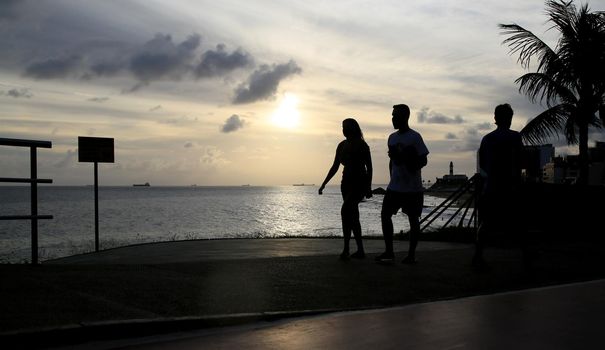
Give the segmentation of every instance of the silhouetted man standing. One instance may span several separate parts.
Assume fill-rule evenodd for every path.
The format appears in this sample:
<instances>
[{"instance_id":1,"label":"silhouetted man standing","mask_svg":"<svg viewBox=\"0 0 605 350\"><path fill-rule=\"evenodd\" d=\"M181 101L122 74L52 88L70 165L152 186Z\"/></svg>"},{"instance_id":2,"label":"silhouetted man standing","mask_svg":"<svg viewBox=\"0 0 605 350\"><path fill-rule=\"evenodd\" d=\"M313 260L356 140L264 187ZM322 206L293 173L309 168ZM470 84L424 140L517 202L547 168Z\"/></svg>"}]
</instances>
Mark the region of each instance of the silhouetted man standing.
<instances>
[{"instance_id":1,"label":"silhouetted man standing","mask_svg":"<svg viewBox=\"0 0 605 350\"><path fill-rule=\"evenodd\" d=\"M389 262L394 260L393 241L393 226L392 217L400 208L408 217L410 225L409 238L409 250L408 255L402 262L408 264L415 264L415 250L417 245L420 228L419 220L423 205L423 191L421 173L421 168L427 164L427 156L429 152L420 134L409 127L410 108L404 104L393 106L392 119L393 127L398 130L390 135L388 139L390 180L382 205L381 216L382 230L386 248L384 253L375 258L378 262Z\"/></svg>"},{"instance_id":2,"label":"silhouetted man standing","mask_svg":"<svg viewBox=\"0 0 605 350\"><path fill-rule=\"evenodd\" d=\"M509 104L497 105L494 113L497 129L484 136L479 149L479 160L480 172L484 180L484 186L479 205L480 212L480 224L477 236L475 254L472 261L475 268L482 269L486 268L483 252L486 234L504 228L519 230L515 223L519 219L515 209L518 205L519 189L521 181L521 161L523 146L520 133L510 129L513 114L513 110Z\"/></svg>"}]
</instances>

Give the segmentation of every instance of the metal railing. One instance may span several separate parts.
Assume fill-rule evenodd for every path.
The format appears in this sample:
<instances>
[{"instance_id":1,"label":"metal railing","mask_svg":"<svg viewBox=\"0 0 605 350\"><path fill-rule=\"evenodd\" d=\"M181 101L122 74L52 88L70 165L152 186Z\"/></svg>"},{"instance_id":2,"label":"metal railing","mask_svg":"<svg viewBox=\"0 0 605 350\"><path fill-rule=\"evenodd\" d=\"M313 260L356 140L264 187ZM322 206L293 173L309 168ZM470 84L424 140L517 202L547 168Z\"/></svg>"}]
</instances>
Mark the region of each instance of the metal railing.
<instances>
[{"instance_id":1,"label":"metal railing","mask_svg":"<svg viewBox=\"0 0 605 350\"><path fill-rule=\"evenodd\" d=\"M478 196L477 185L481 182L481 178L479 174L475 174L462 185L448 196L446 199L420 220L421 232L430 226L436 219L444 214L450 207L458 202L462 197L466 195L463 204L459 206L457 210L450 217L442 227L442 229L451 223L458 214L463 211L458 223L458 227L464 227L465 220L471 207L472 209L470 216L466 222L466 227L470 228L472 224L474 230L476 231L478 227Z\"/></svg>"},{"instance_id":2,"label":"metal railing","mask_svg":"<svg viewBox=\"0 0 605 350\"><path fill-rule=\"evenodd\" d=\"M31 197L31 211L30 215L18 215L0 216L0 220L31 220L31 259L32 264L38 264L38 220L45 219L53 219L53 215L38 215L38 189L37 185L40 183L52 183L52 179L37 179L37 148L52 148L52 142L48 141L26 140L18 139L0 138L0 146L5 146L26 147L30 148L30 178L6 178L0 177L0 183L30 183L31 187L30 193Z\"/></svg>"}]
</instances>

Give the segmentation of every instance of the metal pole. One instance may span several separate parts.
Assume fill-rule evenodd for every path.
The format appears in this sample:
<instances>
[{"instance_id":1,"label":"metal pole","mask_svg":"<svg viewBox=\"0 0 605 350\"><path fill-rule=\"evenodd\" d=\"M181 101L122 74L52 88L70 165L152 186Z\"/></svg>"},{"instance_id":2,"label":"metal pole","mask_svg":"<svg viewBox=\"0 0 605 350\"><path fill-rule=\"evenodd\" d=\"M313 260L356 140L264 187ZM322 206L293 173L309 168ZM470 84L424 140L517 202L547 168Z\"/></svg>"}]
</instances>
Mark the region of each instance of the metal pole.
<instances>
[{"instance_id":1,"label":"metal pole","mask_svg":"<svg viewBox=\"0 0 605 350\"><path fill-rule=\"evenodd\" d=\"M99 250L99 224L98 203L98 163L94 161L94 181L95 203L95 251L98 252Z\"/></svg>"},{"instance_id":2,"label":"metal pole","mask_svg":"<svg viewBox=\"0 0 605 350\"><path fill-rule=\"evenodd\" d=\"M30 186L31 204L31 213L32 217L31 222L31 248L32 264L38 264L38 221L37 217L38 213L38 209L37 205L38 201L37 186L37 181L32 181ZM33 180L37 180L37 152L36 147L30 147L30 178Z\"/></svg>"}]
</instances>

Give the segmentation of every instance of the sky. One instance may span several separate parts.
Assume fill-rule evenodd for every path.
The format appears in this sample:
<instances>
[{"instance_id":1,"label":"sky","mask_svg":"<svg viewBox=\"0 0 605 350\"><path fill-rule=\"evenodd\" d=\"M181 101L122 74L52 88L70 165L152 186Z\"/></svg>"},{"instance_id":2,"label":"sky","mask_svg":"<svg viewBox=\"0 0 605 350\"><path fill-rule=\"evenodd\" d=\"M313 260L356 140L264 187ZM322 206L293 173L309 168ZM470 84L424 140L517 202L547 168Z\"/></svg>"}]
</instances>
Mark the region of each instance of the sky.
<instances>
[{"instance_id":1,"label":"sky","mask_svg":"<svg viewBox=\"0 0 605 350\"><path fill-rule=\"evenodd\" d=\"M554 47L557 36L547 22L543 0L475 1L466 0L378 1L271 1L117 0L95 1L63 0L0 0L0 137L52 141L53 148L38 150L39 177L52 178L57 185L83 185L92 183L92 163L78 163L77 136L110 137L115 139L115 163L99 164L100 185L128 185L145 182L155 185L286 185L296 183L321 184L332 162L337 144L342 140L341 120L352 117L359 122L372 152L375 184L388 183L388 163L386 141L392 131L391 114L393 104L407 103L411 109L410 126L421 133L430 152L428 165L423 170L423 180L432 181L449 171L449 162L453 160L456 173L474 174L476 153L481 137L493 129L493 109L499 103L510 103L515 111L512 128L519 130L544 107L529 102L518 90L514 80L525 72L503 43L498 23L516 23L532 31ZM29 177L29 150L0 146L0 177ZM592 10L605 10L605 0L589 1ZM603 133L594 133L591 140L605 140ZM552 140L558 146L564 146L563 140ZM330 183L339 184L338 174Z\"/></svg>"}]
</instances>

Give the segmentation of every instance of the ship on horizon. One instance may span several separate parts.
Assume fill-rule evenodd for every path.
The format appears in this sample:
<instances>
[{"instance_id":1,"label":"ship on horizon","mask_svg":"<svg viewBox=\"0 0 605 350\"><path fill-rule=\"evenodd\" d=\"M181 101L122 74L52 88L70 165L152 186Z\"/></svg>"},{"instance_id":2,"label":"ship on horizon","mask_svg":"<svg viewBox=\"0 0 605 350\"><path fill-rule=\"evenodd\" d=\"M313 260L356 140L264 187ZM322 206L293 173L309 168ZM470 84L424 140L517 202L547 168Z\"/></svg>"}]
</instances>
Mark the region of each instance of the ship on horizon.
<instances>
[{"instance_id":1,"label":"ship on horizon","mask_svg":"<svg viewBox=\"0 0 605 350\"><path fill-rule=\"evenodd\" d=\"M133 187L150 187L150 183L148 182L147 182L143 184L133 184Z\"/></svg>"}]
</instances>

